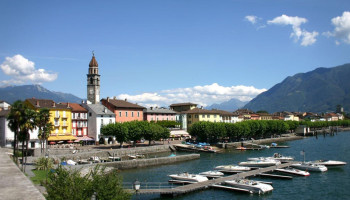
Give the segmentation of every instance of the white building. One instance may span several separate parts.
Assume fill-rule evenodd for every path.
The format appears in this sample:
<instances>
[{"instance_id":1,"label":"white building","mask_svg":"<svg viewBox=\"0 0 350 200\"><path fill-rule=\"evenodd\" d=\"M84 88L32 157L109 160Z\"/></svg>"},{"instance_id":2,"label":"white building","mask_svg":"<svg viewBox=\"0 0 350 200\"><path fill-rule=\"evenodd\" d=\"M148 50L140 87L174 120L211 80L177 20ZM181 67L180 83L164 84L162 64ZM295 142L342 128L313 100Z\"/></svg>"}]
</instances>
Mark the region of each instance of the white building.
<instances>
[{"instance_id":1,"label":"white building","mask_svg":"<svg viewBox=\"0 0 350 200\"><path fill-rule=\"evenodd\" d=\"M13 147L14 143L14 132L12 132L8 126L8 122L7 117L10 111L11 110L1 110L0 113L0 146L3 147L9 147L9 148ZM35 131L30 132L30 138L28 147L31 148L39 148L41 147L40 142L38 138L38 129L33 130ZM19 143L19 146L21 146L21 143Z\"/></svg>"},{"instance_id":2,"label":"white building","mask_svg":"<svg viewBox=\"0 0 350 200\"><path fill-rule=\"evenodd\" d=\"M104 106L100 104L87 104L83 103L82 106L88 110L88 136L92 137L96 141L100 141L101 137L102 138L100 131L102 126L105 125L112 123L115 123L115 114L108 109Z\"/></svg>"}]
</instances>

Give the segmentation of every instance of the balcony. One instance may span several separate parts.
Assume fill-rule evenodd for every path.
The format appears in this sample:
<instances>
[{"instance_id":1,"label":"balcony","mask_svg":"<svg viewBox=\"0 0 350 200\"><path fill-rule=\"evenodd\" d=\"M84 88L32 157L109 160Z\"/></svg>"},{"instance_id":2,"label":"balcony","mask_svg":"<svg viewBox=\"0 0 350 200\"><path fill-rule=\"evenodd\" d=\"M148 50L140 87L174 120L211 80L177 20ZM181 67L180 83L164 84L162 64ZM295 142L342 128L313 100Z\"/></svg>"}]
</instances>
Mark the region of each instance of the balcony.
<instances>
[{"instance_id":1,"label":"balcony","mask_svg":"<svg viewBox=\"0 0 350 200\"><path fill-rule=\"evenodd\" d=\"M60 115L57 115L57 114L53 117L57 119L58 118L60 118Z\"/></svg>"},{"instance_id":2,"label":"balcony","mask_svg":"<svg viewBox=\"0 0 350 200\"><path fill-rule=\"evenodd\" d=\"M54 123L55 128L56 127L59 127L60 126L59 123Z\"/></svg>"}]
</instances>

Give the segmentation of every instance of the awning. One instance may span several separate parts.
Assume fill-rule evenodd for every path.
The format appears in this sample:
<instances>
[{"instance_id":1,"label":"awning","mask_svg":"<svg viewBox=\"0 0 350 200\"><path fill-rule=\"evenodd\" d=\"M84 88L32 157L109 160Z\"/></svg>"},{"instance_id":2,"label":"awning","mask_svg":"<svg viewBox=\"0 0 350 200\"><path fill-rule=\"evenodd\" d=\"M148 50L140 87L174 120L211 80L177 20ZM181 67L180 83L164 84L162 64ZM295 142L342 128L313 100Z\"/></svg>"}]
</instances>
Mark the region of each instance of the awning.
<instances>
[{"instance_id":1,"label":"awning","mask_svg":"<svg viewBox=\"0 0 350 200\"><path fill-rule=\"evenodd\" d=\"M85 136L81 137L77 137L77 139L73 142L87 141L94 141L94 139L88 136Z\"/></svg>"},{"instance_id":2,"label":"awning","mask_svg":"<svg viewBox=\"0 0 350 200\"><path fill-rule=\"evenodd\" d=\"M190 136L188 132L181 130L175 130L177 131L174 130L170 132L170 137L182 137L180 136L185 137Z\"/></svg>"},{"instance_id":3,"label":"awning","mask_svg":"<svg viewBox=\"0 0 350 200\"><path fill-rule=\"evenodd\" d=\"M76 140L77 138L75 136L71 135L69 136L50 136L48 139L48 141L57 141L72 140Z\"/></svg>"}]
</instances>

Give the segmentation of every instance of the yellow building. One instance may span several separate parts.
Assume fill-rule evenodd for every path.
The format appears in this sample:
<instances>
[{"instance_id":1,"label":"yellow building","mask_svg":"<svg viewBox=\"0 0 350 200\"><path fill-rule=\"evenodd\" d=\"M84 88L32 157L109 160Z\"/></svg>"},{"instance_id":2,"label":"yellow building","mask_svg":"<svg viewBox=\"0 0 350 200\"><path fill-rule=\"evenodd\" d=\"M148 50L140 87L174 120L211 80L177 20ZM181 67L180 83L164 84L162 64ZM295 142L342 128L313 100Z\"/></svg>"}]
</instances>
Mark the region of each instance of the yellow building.
<instances>
[{"instance_id":1,"label":"yellow building","mask_svg":"<svg viewBox=\"0 0 350 200\"><path fill-rule=\"evenodd\" d=\"M209 110L197 108L194 108L194 109L183 112L184 113L187 115L187 127L190 127L193 123L201 121L216 122L220 122L221 118L220 117L220 112L216 110Z\"/></svg>"},{"instance_id":2,"label":"yellow building","mask_svg":"<svg viewBox=\"0 0 350 200\"><path fill-rule=\"evenodd\" d=\"M50 136L47 141L61 141L74 140L77 138L72 135L72 128L71 126L72 122L71 115L72 117L71 110L72 110L70 106L69 107L69 103L65 105L63 104L58 104L53 101L54 100L38 99L33 98L31 99L26 99L25 102L29 107L37 111L43 108L46 108L50 110L50 121L54 126L54 128L50 135Z\"/></svg>"},{"instance_id":3,"label":"yellow building","mask_svg":"<svg viewBox=\"0 0 350 200\"><path fill-rule=\"evenodd\" d=\"M177 112L181 112L191 110L196 108L197 104L192 103L188 102L189 103L184 103L172 104L170 105L170 109L173 110Z\"/></svg>"}]
</instances>

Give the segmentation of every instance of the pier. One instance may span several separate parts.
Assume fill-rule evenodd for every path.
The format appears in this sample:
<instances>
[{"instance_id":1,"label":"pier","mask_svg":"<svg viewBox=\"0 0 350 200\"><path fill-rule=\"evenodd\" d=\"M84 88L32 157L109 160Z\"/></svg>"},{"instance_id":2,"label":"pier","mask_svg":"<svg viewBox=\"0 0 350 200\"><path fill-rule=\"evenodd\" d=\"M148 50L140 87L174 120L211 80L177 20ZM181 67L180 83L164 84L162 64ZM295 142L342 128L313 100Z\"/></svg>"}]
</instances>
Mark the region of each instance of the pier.
<instances>
[{"instance_id":1,"label":"pier","mask_svg":"<svg viewBox=\"0 0 350 200\"><path fill-rule=\"evenodd\" d=\"M141 189L137 191L137 194L159 194L163 196L175 196L184 194L204 189L212 187L213 185L217 185L225 181L237 179L240 179L248 177L256 176L260 174L263 174L267 172L273 171L276 169L288 167L297 162L287 162L289 163L280 164L280 165L263 168L261 168L246 172L243 172L236 174L228 176L210 180L202 182L181 186L173 188L151 189Z\"/></svg>"}]
</instances>

